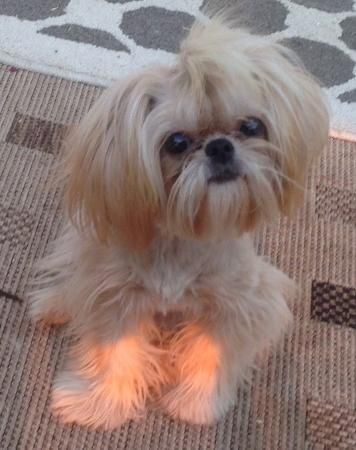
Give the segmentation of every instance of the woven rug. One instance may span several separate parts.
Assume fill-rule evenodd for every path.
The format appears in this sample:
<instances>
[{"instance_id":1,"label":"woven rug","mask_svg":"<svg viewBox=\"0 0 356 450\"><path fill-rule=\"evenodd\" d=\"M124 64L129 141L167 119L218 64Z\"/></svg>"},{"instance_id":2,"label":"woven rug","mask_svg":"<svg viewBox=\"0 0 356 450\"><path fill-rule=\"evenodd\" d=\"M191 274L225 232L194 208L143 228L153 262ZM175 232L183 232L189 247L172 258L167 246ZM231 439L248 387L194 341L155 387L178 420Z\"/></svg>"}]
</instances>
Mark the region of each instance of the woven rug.
<instances>
[{"instance_id":1,"label":"woven rug","mask_svg":"<svg viewBox=\"0 0 356 450\"><path fill-rule=\"evenodd\" d=\"M31 323L28 318L25 292L34 263L44 252L57 233L60 225L59 193L51 191L50 176L59 153L60 140L67 127L78 121L100 93L100 88L22 70L14 71L8 66L0 64L0 358L0 448L26 450L76 450L99 449L145 450L312 449L356 449L356 165L356 144L331 139L328 148L310 174L310 193L305 205L294 220L281 219L273 228L264 229L258 238L259 250L301 285L300 292L293 305L294 326L279 347L261 359L249 385L239 389L236 405L218 424L210 427L191 426L177 422L157 412L149 412L144 422L127 424L112 432L94 431L74 425L65 427L50 415L49 402L51 382L62 361L67 341L64 329L53 329Z\"/></svg>"}]
</instances>

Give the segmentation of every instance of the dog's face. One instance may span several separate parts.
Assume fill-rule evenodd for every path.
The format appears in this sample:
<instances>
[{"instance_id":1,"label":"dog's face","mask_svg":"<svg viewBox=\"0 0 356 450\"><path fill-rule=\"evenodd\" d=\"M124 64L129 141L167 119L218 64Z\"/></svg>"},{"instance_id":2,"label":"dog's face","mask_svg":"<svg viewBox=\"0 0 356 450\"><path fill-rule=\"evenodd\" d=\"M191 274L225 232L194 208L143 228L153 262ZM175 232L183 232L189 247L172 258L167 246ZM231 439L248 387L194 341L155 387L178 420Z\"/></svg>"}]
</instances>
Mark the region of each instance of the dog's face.
<instances>
[{"instance_id":1,"label":"dog's face","mask_svg":"<svg viewBox=\"0 0 356 450\"><path fill-rule=\"evenodd\" d=\"M291 211L303 193L305 176L310 161L325 145L328 134L328 114L320 88L300 67L287 51L258 37L229 28L215 20L206 26L195 26L184 43L175 66L152 69L120 82L105 93L73 135L67 160L68 192L67 199L69 211L86 228L93 229L102 240L117 238L130 247L145 248L158 232L183 238L202 239L229 238L254 228L259 222L274 219L278 213Z\"/></svg>"}]
</instances>

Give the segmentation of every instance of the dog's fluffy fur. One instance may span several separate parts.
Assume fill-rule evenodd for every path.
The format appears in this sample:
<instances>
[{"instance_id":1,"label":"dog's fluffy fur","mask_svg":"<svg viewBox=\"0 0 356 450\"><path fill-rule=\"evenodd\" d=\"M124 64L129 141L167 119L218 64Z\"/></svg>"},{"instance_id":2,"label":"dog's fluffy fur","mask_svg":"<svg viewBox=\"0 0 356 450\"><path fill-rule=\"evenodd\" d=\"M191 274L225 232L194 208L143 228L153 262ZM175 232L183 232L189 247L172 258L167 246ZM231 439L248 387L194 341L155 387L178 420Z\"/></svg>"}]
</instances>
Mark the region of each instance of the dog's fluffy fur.
<instances>
[{"instance_id":1,"label":"dog's fluffy fur","mask_svg":"<svg viewBox=\"0 0 356 450\"><path fill-rule=\"evenodd\" d=\"M75 337L66 369L57 376L53 392L53 409L64 421L110 428L142 415L148 400L154 399L172 416L195 423L210 423L220 418L234 401L237 385L260 351L281 336L291 316L285 300L292 284L286 276L255 254L251 235L258 225L276 218L280 212L289 214L302 198L306 171L312 158L325 146L328 134L328 115L323 96L317 84L303 69L294 55L282 47L215 19L203 24L195 24L182 46L175 64L169 67L154 67L122 80L106 91L70 137L63 170L66 185L65 204L68 222L50 255L42 261L37 280L38 286L30 296L33 318L59 323L70 320ZM209 142L222 137L232 143L241 175L227 182L210 182L211 162L205 151ZM180 155L167 152L164 144L168 136L179 131L190 137L191 147ZM267 133L263 136L243 136L237 125L248 117L257 117L264 122Z\"/></svg>"}]
</instances>

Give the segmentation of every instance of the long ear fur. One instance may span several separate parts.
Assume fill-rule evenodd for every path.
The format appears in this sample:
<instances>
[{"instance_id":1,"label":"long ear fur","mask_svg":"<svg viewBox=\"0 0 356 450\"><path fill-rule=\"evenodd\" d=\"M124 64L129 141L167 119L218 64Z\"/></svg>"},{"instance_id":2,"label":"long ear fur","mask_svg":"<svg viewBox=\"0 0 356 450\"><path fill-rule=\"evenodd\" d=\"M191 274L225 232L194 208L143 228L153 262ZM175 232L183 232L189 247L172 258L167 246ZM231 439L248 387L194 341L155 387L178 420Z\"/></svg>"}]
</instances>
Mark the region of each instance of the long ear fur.
<instances>
[{"instance_id":1,"label":"long ear fur","mask_svg":"<svg viewBox=\"0 0 356 450\"><path fill-rule=\"evenodd\" d=\"M262 91L269 97L269 119L272 130L271 141L281 149L280 168L285 177L282 182L282 195L279 199L281 211L287 214L292 213L304 197L305 180L311 163L321 152L327 143L329 132L329 119L328 102L317 81L308 73L299 59L293 52L277 44L273 44L269 47L255 50L254 57L264 74L263 81L260 79Z\"/></svg>"},{"instance_id":2,"label":"long ear fur","mask_svg":"<svg viewBox=\"0 0 356 450\"><path fill-rule=\"evenodd\" d=\"M158 77L153 73L146 72L121 81L105 92L76 129L72 133L67 143L67 151L64 163L64 172L66 180L65 205L69 216L76 226L85 231L93 234L102 241L116 240L131 249L141 249L147 246L154 236L154 220L158 212L158 195L152 184L152 179L144 166L140 137L145 120L150 110L152 102L151 93Z\"/></svg>"}]
</instances>

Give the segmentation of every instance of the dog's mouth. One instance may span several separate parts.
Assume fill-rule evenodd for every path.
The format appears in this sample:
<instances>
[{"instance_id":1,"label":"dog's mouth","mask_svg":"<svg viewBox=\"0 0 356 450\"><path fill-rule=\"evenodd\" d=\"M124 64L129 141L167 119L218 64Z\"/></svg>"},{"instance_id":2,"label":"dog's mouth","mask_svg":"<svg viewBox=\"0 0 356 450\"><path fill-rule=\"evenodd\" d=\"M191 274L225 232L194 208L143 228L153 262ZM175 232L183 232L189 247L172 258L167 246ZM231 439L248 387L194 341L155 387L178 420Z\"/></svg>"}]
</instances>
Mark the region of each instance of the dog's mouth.
<instances>
[{"instance_id":1,"label":"dog's mouth","mask_svg":"<svg viewBox=\"0 0 356 450\"><path fill-rule=\"evenodd\" d=\"M240 170L228 168L223 168L225 169L220 169L219 171L215 171L208 179L209 184L213 183L217 184L221 184L234 181L241 176Z\"/></svg>"}]
</instances>

